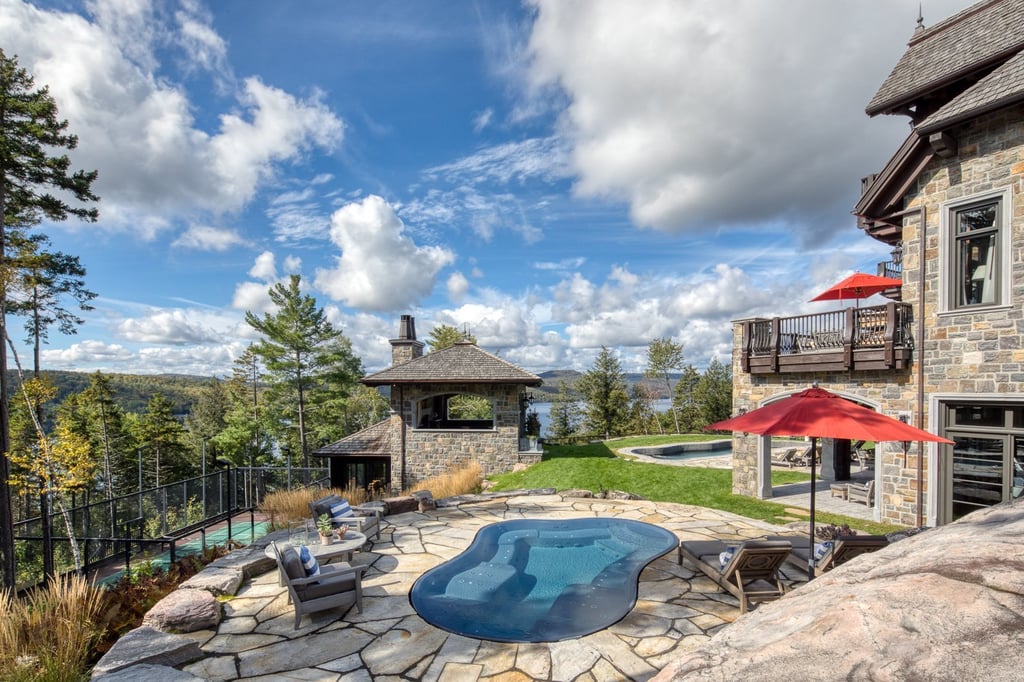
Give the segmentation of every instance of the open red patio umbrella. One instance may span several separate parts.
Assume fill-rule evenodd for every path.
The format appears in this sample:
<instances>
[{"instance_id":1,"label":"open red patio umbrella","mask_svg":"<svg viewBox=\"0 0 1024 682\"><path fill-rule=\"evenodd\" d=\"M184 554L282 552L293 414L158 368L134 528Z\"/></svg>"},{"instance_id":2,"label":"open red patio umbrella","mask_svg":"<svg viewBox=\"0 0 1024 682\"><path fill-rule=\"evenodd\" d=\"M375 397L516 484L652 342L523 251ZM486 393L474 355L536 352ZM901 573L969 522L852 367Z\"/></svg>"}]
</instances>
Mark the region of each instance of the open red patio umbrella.
<instances>
[{"instance_id":1,"label":"open red patio umbrella","mask_svg":"<svg viewBox=\"0 0 1024 682\"><path fill-rule=\"evenodd\" d=\"M810 300L812 301L854 299L858 300L893 288L902 286L902 281L899 279L884 277L857 272L829 288Z\"/></svg>"},{"instance_id":2,"label":"open red patio umbrella","mask_svg":"<svg viewBox=\"0 0 1024 682\"><path fill-rule=\"evenodd\" d=\"M704 430L727 430L765 435L810 436L812 452L816 452L816 439L823 438L903 442L905 451L911 442L933 442L953 444L951 440L935 435L857 404L838 395L815 386L741 415L708 425ZM810 538L811 549L807 576L813 579L814 571L813 551L815 534L815 456L811 456Z\"/></svg>"}]
</instances>

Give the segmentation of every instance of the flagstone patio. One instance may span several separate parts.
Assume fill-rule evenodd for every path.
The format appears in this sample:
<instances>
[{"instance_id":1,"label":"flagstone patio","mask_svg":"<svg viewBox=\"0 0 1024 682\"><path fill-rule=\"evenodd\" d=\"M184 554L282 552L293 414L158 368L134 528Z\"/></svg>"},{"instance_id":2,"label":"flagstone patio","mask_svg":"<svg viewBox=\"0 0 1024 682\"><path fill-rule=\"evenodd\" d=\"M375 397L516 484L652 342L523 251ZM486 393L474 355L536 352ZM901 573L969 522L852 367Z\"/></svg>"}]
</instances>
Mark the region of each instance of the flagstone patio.
<instances>
[{"instance_id":1,"label":"flagstone patio","mask_svg":"<svg viewBox=\"0 0 1024 682\"><path fill-rule=\"evenodd\" d=\"M731 595L717 592L712 582L677 564L675 551L653 562L641 573L637 605L623 620L594 634L564 642L519 644L484 641L448 633L425 622L413 610L408 595L414 580L426 570L465 550L480 527L497 521L519 518L551 519L599 516L627 518L653 523L673 531L681 540L753 538L780 531L779 527L724 512L679 504L561 497L557 494L486 498L426 512L414 512L386 517L379 540L354 557L354 563L366 564L363 611L328 611L304 617L300 630L293 629L293 612L274 570L254 578L224 603L225 617L216 630L193 633L205 657L183 669L195 676L212 680L317 680L344 681L418 679L432 681L517 680L642 680L650 678L669 661L699 644L739 616L738 604ZM801 579L799 572L789 572L790 583Z\"/></svg>"}]
</instances>

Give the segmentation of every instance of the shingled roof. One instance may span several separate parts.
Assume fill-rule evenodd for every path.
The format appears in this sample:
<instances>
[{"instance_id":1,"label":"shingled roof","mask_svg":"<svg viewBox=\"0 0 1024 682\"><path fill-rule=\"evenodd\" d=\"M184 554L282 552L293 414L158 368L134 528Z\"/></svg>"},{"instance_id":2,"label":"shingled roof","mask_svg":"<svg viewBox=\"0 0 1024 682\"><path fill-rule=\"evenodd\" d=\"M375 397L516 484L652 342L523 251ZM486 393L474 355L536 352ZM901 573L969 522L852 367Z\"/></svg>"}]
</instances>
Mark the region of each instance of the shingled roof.
<instances>
[{"instance_id":1,"label":"shingled roof","mask_svg":"<svg viewBox=\"0 0 1024 682\"><path fill-rule=\"evenodd\" d=\"M390 455L393 430L390 426L388 418L377 423L335 442L313 451L312 455L321 456L366 455Z\"/></svg>"},{"instance_id":2,"label":"shingled roof","mask_svg":"<svg viewBox=\"0 0 1024 682\"><path fill-rule=\"evenodd\" d=\"M469 383L514 384L537 386L542 384L541 378L481 349L474 344L467 342L459 342L454 345L408 361L362 378L361 383L370 386L423 383Z\"/></svg>"},{"instance_id":3,"label":"shingled roof","mask_svg":"<svg viewBox=\"0 0 1024 682\"><path fill-rule=\"evenodd\" d=\"M904 113L923 98L963 79L976 77L1008 60L1024 48L1024 0L984 0L931 27L915 33L909 42L907 50L867 106L866 112L873 116L882 113ZM971 112L989 103L987 99L970 98ZM994 97L1000 97L1002 93L990 92Z\"/></svg>"}]
</instances>

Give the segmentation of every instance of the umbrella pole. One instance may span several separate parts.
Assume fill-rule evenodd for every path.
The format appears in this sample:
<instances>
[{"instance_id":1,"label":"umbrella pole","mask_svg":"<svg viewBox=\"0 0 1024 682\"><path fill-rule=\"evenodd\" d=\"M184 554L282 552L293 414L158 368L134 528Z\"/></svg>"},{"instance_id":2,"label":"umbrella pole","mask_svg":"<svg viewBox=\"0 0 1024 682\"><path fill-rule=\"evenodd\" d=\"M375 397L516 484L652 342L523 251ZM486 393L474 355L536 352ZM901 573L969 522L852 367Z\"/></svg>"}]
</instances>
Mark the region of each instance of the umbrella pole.
<instances>
[{"instance_id":1,"label":"umbrella pole","mask_svg":"<svg viewBox=\"0 0 1024 682\"><path fill-rule=\"evenodd\" d=\"M816 437L812 436L810 440L811 444L811 473L809 535L808 572L808 581L813 580L815 576L815 560L814 556L815 552L815 499L816 495L815 476L816 450Z\"/></svg>"}]
</instances>

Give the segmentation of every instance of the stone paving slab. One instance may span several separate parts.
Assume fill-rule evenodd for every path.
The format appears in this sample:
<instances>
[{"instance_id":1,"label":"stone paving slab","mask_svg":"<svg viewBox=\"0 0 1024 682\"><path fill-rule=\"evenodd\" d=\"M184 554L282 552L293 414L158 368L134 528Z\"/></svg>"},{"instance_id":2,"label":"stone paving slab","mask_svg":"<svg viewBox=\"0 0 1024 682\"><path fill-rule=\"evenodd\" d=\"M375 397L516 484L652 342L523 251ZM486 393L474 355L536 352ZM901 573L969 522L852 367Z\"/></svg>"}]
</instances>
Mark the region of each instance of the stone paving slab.
<instances>
[{"instance_id":1,"label":"stone paving slab","mask_svg":"<svg viewBox=\"0 0 1024 682\"><path fill-rule=\"evenodd\" d=\"M501 499L485 498L423 512L408 512L383 519L380 538L354 557L353 562L366 565L363 612L334 610L305 616L298 631L293 628L293 610L274 570L249 579L234 597L225 599L223 621L199 641L203 659L183 667L183 671L208 680L317 680L347 682L419 679L435 682L478 680L513 682L531 680L647 680L673 659L701 644L721 628L740 617L737 600L686 566L679 565L674 551L654 561L641 573L636 606L623 620L593 634L571 640L548 643L506 643L485 641L456 635L430 625L417 615L408 598L412 585L424 571L458 554L469 545L479 528L498 521L518 518L557 519L601 516L642 520L666 527L682 540L751 538L781 532L779 527L716 510L662 503L561 497L556 494L532 494Z\"/></svg>"}]
</instances>

